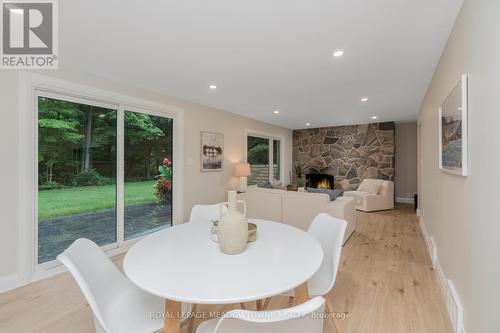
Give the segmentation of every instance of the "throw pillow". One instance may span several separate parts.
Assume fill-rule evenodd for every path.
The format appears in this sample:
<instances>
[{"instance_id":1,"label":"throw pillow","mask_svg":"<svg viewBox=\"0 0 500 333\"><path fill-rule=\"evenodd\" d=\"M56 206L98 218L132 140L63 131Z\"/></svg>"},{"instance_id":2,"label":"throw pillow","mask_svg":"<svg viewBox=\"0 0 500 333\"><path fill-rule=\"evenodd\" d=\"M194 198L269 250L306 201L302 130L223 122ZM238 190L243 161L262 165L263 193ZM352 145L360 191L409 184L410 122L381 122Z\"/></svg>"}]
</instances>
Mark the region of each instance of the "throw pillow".
<instances>
[{"instance_id":1,"label":"throw pillow","mask_svg":"<svg viewBox=\"0 0 500 333\"><path fill-rule=\"evenodd\" d=\"M312 188L308 187L307 190L308 192L315 193L325 193L329 195L330 197L330 201L334 201L339 195L338 191L336 190L328 189L324 189Z\"/></svg>"},{"instance_id":2,"label":"throw pillow","mask_svg":"<svg viewBox=\"0 0 500 333\"><path fill-rule=\"evenodd\" d=\"M260 180L262 181L258 181L257 186L258 187L263 188L267 188L272 189L273 187L270 181L268 180Z\"/></svg>"}]
</instances>

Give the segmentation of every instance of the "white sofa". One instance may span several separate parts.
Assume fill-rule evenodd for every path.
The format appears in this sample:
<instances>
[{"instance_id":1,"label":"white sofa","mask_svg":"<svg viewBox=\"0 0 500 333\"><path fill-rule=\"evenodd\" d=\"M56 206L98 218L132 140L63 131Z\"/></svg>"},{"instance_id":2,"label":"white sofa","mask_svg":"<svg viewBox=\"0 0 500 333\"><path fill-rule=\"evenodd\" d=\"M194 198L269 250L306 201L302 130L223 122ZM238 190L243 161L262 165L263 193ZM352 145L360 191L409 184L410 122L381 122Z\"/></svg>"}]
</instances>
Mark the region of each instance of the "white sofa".
<instances>
[{"instance_id":1,"label":"white sofa","mask_svg":"<svg viewBox=\"0 0 500 333\"><path fill-rule=\"evenodd\" d=\"M356 209L367 212L383 210L389 210L394 208L394 183L391 181L376 179L364 179L360 185L357 191L344 191L344 197L353 197L356 201Z\"/></svg>"},{"instance_id":2,"label":"white sofa","mask_svg":"<svg viewBox=\"0 0 500 333\"><path fill-rule=\"evenodd\" d=\"M347 221L347 227L344 238L344 244L354 231L356 224L355 199L348 197L339 197L335 200L331 202L328 194L290 191L253 187L249 187L245 193L238 194L238 199L246 201L248 217L282 222L294 226L303 230L307 230L314 217L321 212L327 213L334 217Z\"/></svg>"}]
</instances>

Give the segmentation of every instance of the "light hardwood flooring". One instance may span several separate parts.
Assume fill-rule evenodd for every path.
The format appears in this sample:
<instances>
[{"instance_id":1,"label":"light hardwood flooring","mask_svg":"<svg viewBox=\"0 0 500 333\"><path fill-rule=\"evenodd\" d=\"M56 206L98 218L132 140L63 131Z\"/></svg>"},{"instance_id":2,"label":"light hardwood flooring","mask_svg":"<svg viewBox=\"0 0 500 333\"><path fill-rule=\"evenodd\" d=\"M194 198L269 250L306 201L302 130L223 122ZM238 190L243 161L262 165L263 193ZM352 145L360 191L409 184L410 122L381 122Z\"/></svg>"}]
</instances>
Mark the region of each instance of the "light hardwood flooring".
<instances>
[{"instance_id":1,"label":"light hardwood flooring","mask_svg":"<svg viewBox=\"0 0 500 333\"><path fill-rule=\"evenodd\" d=\"M342 333L447 333L452 331L436 276L425 247L416 216L408 205L399 205L396 210L372 213L358 213L358 222L356 230L343 249L337 280L332 292L328 295L331 299L336 312L348 312L350 317L340 322ZM76 284L67 272L0 295L0 333L13 333L21 332L56 333L61 332L84 333L93 332L93 322L91 313ZM289 299L282 297L274 297L269 308L273 309L287 306ZM200 306L199 311L226 311L240 306ZM325 333L335 332L330 321L325 320ZM120 268L123 256L119 256L113 259Z\"/></svg>"}]
</instances>

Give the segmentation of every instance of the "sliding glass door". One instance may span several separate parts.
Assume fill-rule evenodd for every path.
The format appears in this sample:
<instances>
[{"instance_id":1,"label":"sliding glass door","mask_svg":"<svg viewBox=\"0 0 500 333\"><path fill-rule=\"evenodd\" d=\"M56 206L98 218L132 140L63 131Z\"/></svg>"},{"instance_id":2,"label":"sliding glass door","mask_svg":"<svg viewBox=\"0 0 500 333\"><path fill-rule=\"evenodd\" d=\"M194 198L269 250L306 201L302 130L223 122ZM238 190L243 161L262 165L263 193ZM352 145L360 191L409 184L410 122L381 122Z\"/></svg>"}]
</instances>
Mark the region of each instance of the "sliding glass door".
<instances>
[{"instance_id":1,"label":"sliding glass door","mask_svg":"<svg viewBox=\"0 0 500 333\"><path fill-rule=\"evenodd\" d=\"M173 207L173 129L174 119L144 112L122 110L119 105L113 106L89 100L57 94L39 92L37 96L37 183L38 187L36 240L37 264L50 263L75 240L82 237L90 239L101 246L116 247L123 242L172 225Z\"/></svg>"},{"instance_id":2,"label":"sliding glass door","mask_svg":"<svg viewBox=\"0 0 500 333\"><path fill-rule=\"evenodd\" d=\"M247 135L247 163L249 163L251 168L251 176L248 177L247 181L248 185L254 185L259 183L268 181L271 182L281 179L281 142L279 139L254 135Z\"/></svg>"},{"instance_id":3,"label":"sliding glass door","mask_svg":"<svg viewBox=\"0 0 500 333\"><path fill-rule=\"evenodd\" d=\"M40 96L38 100L38 264L52 260L76 239L82 237L89 238L101 246L116 242L116 154L117 110Z\"/></svg>"},{"instance_id":4,"label":"sliding glass door","mask_svg":"<svg viewBox=\"0 0 500 333\"><path fill-rule=\"evenodd\" d=\"M124 152L124 186L125 206L124 221L125 225L124 232L124 238L128 239L146 234L172 224L172 192L173 144L173 120L169 118L128 111L125 111Z\"/></svg>"}]
</instances>

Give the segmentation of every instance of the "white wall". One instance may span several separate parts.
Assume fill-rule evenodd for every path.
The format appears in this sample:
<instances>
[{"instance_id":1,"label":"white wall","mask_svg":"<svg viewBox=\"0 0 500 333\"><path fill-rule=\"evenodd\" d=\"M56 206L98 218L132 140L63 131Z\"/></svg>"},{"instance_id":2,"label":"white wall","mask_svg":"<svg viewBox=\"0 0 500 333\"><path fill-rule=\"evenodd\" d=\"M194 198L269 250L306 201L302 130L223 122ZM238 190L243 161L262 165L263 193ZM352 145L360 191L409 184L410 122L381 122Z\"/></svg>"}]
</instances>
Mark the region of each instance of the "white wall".
<instances>
[{"instance_id":1,"label":"white wall","mask_svg":"<svg viewBox=\"0 0 500 333\"><path fill-rule=\"evenodd\" d=\"M188 218L191 207L197 203L213 203L225 200L227 190L236 188L237 179L233 177L233 165L245 159L246 128L274 134L285 137L285 157L283 164L286 182L291 166L292 131L231 113L167 96L128 85L115 82L69 69L61 69L56 71L44 71L39 73L46 75L93 87L178 107L184 109L184 206L184 221ZM0 213L0 291L7 276L17 273L18 246L17 241L17 228L18 224L17 213L18 166L17 159L19 147L17 129L18 102L17 98L18 90L17 76L16 72L1 71L0 76L0 107L2 118L0 125L0 142L2 163L0 163ZM225 157L224 172L200 172L200 134L202 130L224 133Z\"/></svg>"},{"instance_id":2,"label":"white wall","mask_svg":"<svg viewBox=\"0 0 500 333\"><path fill-rule=\"evenodd\" d=\"M416 122L412 122L408 123L395 123L395 187L396 199L407 199L413 203L413 194L417 192L417 126Z\"/></svg>"},{"instance_id":3,"label":"white wall","mask_svg":"<svg viewBox=\"0 0 500 333\"><path fill-rule=\"evenodd\" d=\"M500 184L500 126L500 1L486 0L466 0L461 11L424 99L419 116L420 128L421 174L420 194L422 206L424 210L423 221L430 235L436 242L439 261L445 275L454 282L464 307L466 332L500 332L500 262L499 258L500 248L499 188ZM469 177L462 177L443 173L438 168L438 107L459 80L462 73L470 74L469 88Z\"/></svg>"},{"instance_id":4,"label":"white wall","mask_svg":"<svg viewBox=\"0 0 500 333\"><path fill-rule=\"evenodd\" d=\"M1 117L0 124L0 232L0 279L17 273L17 257L16 253L18 216L17 210L18 192L17 173L19 169L18 160L18 148L15 143L17 139L17 128L18 120L17 75L15 71L0 71L0 113ZM16 277L15 276L7 278L9 280Z\"/></svg>"}]
</instances>

